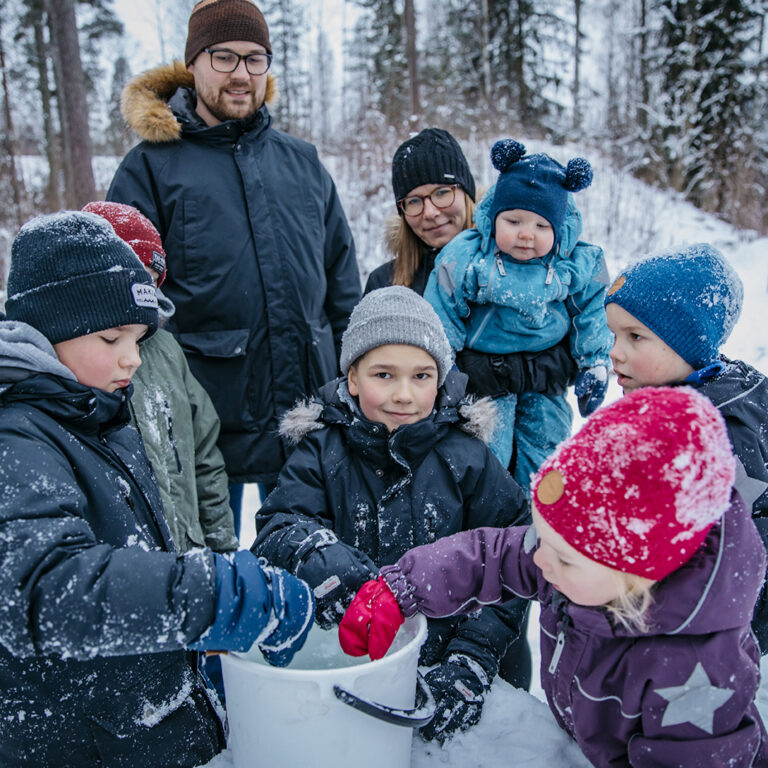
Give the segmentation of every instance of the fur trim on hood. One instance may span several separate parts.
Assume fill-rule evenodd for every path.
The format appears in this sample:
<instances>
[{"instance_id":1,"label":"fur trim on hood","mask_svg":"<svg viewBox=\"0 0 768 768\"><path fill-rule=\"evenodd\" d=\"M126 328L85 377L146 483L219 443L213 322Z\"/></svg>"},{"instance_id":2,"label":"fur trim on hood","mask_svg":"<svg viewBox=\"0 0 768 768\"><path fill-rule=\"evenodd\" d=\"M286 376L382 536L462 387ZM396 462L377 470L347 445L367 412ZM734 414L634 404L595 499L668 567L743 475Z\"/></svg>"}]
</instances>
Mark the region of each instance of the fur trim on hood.
<instances>
[{"instance_id":1,"label":"fur trim on hood","mask_svg":"<svg viewBox=\"0 0 768 768\"><path fill-rule=\"evenodd\" d=\"M121 100L121 111L128 127L142 139L154 143L164 143L178 140L181 135L181 125L168 105L168 101L180 87L194 88L194 77L186 68L183 62L179 60L167 65L163 65L144 72L131 79L124 88ZM269 107L276 102L278 97L277 81L273 75L268 74L265 102Z\"/></svg>"},{"instance_id":2,"label":"fur trim on hood","mask_svg":"<svg viewBox=\"0 0 768 768\"><path fill-rule=\"evenodd\" d=\"M316 400L305 400L299 402L282 416L279 423L279 436L295 446L311 432L319 430L327 426L319 419L324 407L322 403Z\"/></svg>"},{"instance_id":3,"label":"fur trim on hood","mask_svg":"<svg viewBox=\"0 0 768 768\"><path fill-rule=\"evenodd\" d=\"M312 432L325 428L327 425L320 419L324 406L321 401L308 399L299 402L280 419L279 428L279 436L293 445L297 445L305 437ZM459 405L458 410L462 418L459 424L461 430L489 445L496 423L496 405L490 397L476 399L469 397Z\"/></svg>"},{"instance_id":4,"label":"fur trim on hood","mask_svg":"<svg viewBox=\"0 0 768 768\"><path fill-rule=\"evenodd\" d=\"M474 398L470 395L458 409L460 414L465 421L460 425L463 430L474 437L489 445L496 425L497 417L496 406L491 397Z\"/></svg>"}]
</instances>

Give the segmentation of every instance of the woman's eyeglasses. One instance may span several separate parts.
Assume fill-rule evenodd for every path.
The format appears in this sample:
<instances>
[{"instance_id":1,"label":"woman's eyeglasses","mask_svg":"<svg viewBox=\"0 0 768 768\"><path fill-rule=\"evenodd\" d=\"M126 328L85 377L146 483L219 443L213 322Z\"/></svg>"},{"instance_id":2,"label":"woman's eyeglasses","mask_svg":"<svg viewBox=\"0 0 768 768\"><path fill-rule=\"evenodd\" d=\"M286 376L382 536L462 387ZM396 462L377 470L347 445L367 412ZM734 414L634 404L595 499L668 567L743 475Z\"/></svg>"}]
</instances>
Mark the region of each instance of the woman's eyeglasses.
<instances>
[{"instance_id":1,"label":"woman's eyeglasses","mask_svg":"<svg viewBox=\"0 0 768 768\"><path fill-rule=\"evenodd\" d=\"M398 201L398 205L406 216L416 216L421 214L424 209L424 201L428 198L436 208L444 209L452 205L455 199L457 185L446 185L435 188L429 195L410 195Z\"/></svg>"}]
</instances>

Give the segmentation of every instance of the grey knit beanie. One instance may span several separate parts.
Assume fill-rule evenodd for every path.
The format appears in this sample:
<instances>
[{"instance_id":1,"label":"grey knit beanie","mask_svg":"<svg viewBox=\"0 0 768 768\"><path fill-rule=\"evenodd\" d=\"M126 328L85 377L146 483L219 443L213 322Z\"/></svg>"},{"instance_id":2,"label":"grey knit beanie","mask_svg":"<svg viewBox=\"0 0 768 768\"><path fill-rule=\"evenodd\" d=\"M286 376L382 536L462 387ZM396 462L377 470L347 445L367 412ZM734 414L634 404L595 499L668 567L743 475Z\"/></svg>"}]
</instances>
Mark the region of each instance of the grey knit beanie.
<instances>
[{"instance_id":1,"label":"grey knit beanie","mask_svg":"<svg viewBox=\"0 0 768 768\"><path fill-rule=\"evenodd\" d=\"M357 305L352 312L347 329L343 334L340 363L342 373L346 375L351 365L369 351L377 347L392 344L404 344L418 347L426 351L435 360L438 370L438 386L442 385L453 364L453 354L442 325L432 306L419 294L405 286L390 286L371 291Z\"/></svg>"}]
</instances>

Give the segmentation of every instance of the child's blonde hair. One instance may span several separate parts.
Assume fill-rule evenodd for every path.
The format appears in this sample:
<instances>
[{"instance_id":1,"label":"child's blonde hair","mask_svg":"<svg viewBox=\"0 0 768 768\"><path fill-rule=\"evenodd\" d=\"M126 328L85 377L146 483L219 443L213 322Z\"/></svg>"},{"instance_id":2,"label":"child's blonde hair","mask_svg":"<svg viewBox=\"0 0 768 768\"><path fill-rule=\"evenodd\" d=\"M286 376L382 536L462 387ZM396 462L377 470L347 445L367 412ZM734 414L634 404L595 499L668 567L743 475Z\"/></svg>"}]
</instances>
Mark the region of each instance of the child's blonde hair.
<instances>
[{"instance_id":1,"label":"child's blonde hair","mask_svg":"<svg viewBox=\"0 0 768 768\"><path fill-rule=\"evenodd\" d=\"M648 631L649 627L647 616L648 611L653 602L653 587L656 582L643 577L614 570L613 574L618 592L618 596L605 606L614 620L629 630L636 633L644 633Z\"/></svg>"}]
</instances>

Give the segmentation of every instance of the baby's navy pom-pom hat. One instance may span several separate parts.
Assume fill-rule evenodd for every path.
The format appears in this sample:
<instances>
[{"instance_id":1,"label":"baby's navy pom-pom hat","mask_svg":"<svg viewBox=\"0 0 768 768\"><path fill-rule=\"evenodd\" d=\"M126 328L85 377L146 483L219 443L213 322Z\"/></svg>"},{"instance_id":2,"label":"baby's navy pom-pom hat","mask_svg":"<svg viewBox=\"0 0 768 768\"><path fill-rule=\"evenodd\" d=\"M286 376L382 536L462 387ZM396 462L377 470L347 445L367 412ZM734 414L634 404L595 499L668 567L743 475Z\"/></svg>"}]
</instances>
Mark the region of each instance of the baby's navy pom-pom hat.
<instances>
[{"instance_id":1,"label":"baby's navy pom-pom hat","mask_svg":"<svg viewBox=\"0 0 768 768\"><path fill-rule=\"evenodd\" d=\"M719 251L708 243L699 243L650 256L630 266L619 275L607 292L605 304L616 303L652 331L691 366L697 370L718 361L720 348L728 338L741 312L743 300L743 285L738 275Z\"/></svg>"},{"instance_id":2,"label":"baby's navy pom-pom hat","mask_svg":"<svg viewBox=\"0 0 768 768\"><path fill-rule=\"evenodd\" d=\"M95 214L77 211L63 211L59 213L37 216L21 227L12 245L5 310L8 319L26 323L37 329L53 344L114 327L137 324L149 326L148 336L156 330L158 322L158 303L152 280L131 247L119 237L108 222Z\"/></svg>"},{"instance_id":3,"label":"baby's navy pom-pom hat","mask_svg":"<svg viewBox=\"0 0 768 768\"><path fill-rule=\"evenodd\" d=\"M545 521L574 548L596 562L617 570L659 581L689 561L729 505L735 474L735 462L723 417L710 400L689 387L646 387L594 412L578 433L563 443L543 464L532 482L532 502Z\"/></svg>"},{"instance_id":4,"label":"baby's navy pom-pom hat","mask_svg":"<svg viewBox=\"0 0 768 768\"><path fill-rule=\"evenodd\" d=\"M591 184L593 177L591 165L585 158L573 158L564 166L546 154L540 153L525 156L525 146L512 139L505 139L495 143L491 151L491 162L499 173L491 208L491 218L494 223L498 214L506 210L520 209L534 212L549 221L555 231L555 242L558 242L568 206L568 193L583 190Z\"/></svg>"}]
</instances>

